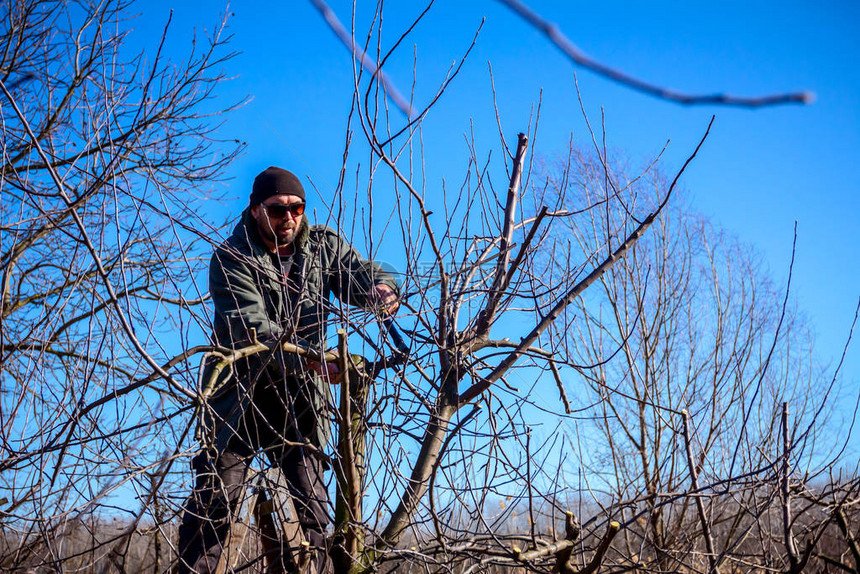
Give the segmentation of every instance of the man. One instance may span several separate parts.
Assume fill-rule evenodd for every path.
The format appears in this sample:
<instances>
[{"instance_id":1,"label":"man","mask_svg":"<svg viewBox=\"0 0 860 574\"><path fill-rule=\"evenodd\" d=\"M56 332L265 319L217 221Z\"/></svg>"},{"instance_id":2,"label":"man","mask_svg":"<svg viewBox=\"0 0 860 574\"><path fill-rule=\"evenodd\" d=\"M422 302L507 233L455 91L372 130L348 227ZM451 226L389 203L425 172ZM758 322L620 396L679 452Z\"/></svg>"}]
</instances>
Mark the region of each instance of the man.
<instances>
[{"instance_id":1,"label":"man","mask_svg":"<svg viewBox=\"0 0 860 574\"><path fill-rule=\"evenodd\" d=\"M272 463L280 466L288 483L305 536L315 550L314 560L319 573L331 569L325 551L325 530L330 522L328 497L323 477L323 460L318 456L329 438L328 383L340 380L337 363L304 362L295 355L275 351L256 355L234 364L234 371L211 400L202 417L203 450L192 461L197 480L179 531L180 572L214 572L229 529L229 513L242 491L250 462L261 449ZM249 204L230 238L215 251L210 264L210 292L215 308L212 337L219 346L242 348L254 340L271 343L291 342L320 350L326 339L326 319L331 307L330 294L347 304L394 314L399 306L394 278L375 264L366 261L337 234L324 226L310 226L305 215L305 191L296 175L279 167L270 167L255 177Z\"/></svg>"}]
</instances>

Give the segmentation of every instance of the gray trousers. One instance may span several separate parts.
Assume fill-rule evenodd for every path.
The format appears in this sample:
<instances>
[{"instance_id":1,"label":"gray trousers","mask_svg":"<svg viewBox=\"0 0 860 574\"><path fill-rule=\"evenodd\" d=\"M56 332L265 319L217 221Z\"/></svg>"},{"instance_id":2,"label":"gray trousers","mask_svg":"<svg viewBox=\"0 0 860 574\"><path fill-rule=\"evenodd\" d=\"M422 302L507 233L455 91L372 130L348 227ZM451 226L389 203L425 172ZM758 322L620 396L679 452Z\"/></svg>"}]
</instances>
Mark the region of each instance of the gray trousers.
<instances>
[{"instance_id":1,"label":"gray trousers","mask_svg":"<svg viewBox=\"0 0 860 574\"><path fill-rule=\"evenodd\" d=\"M317 413L300 381L292 377L280 378L276 369L263 369L255 384L249 386L252 394L233 434L224 449L219 452L204 450L191 461L196 475L194 489L187 503L180 527L178 544L179 562L176 572L208 574L214 572L229 531L230 517L244 488L252 460L262 449L271 464L279 466L288 484L305 537L317 550L313 558L319 573L331 572L331 564L325 550L325 531L331 521L329 498L324 479L324 463L306 448L285 445L283 439L300 443L309 438L318 436L319 424L328 424L325 413ZM312 385L312 378L303 382Z\"/></svg>"}]
</instances>

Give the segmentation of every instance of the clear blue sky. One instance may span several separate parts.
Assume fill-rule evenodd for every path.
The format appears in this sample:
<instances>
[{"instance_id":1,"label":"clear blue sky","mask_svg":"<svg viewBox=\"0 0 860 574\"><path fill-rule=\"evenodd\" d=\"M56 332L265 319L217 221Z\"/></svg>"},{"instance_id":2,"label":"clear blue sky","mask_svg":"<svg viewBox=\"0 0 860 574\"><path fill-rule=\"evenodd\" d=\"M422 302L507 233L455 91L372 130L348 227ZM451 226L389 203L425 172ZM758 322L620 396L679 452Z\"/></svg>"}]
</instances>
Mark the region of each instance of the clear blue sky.
<instances>
[{"instance_id":1,"label":"clear blue sky","mask_svg":"<svg viewBox=\"0 0 860 574\"><path fill-rule=\"evenodd\" d=\"M639 164L648 160L672 139L662 168L674 173L699 140L712 114L718 116L708 141L682 181L694 207L760 250L778 284L786 281L794 225L799 222L793 293L817 333L819 357L825 362L838 360L860 293L860 253L849 244L860 233L860 181L856 166L860 153L860 2L731 1L705 7L703 3L658 1L529 2L532 8L556 24L586 53L625 72L679 91L709 93L721 91L750 96L807 89L817 94L815 103L753 110L714 106L684 107L640 94L572 66L547 40L499 3L439 0L386 69L400 88L408 93L413 77L413 56L417 57L416 105L429 102L452 62L464 53L483 17L487 17L475 48L460 75L427 119L423 138L430 186L461 182L468 156L464 135L474 126L479 147L499 149L487 61L492 65L504 133L510 144L525 128L542 89L544 107L535 150L546 157L564 153L572 132L575 143L588 143L574 88L575 70L587 109L595 120L604 107L609 144ZM336 187L352 84L352 59L309 2L238 2L230 8L231 47L242 53L228 64L227 74L236 77L221 92L229 99L249 95L254 99L235 114L220 133L247 141L248 151L231 169L226 195L231 199L217 207L237 214L245 205L253 175L274 163L310 177L324 193ZM134 39L147 41L174 7L175 46L182 44L193 27L211 29L219 13L211 3L147 3ZM411 2L387 3L382 44L389 47L418 10ZM860 350L855 343L844 372L847 387L856 389L860 380ZM375 3L358 2L357 29L364 34ZM351 3L332 1L330 5L349 27Z\"/></svg>"}]
</instances>

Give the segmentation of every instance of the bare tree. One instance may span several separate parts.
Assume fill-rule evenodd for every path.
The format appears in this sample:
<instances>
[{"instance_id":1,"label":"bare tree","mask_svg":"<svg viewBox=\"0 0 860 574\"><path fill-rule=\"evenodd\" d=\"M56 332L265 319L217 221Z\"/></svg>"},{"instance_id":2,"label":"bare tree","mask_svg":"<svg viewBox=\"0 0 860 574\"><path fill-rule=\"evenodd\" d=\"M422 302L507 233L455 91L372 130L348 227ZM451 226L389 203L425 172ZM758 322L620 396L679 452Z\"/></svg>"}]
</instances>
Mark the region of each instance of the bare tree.
<instances>
[{"instance_id":1,"label":"bare tree","mask_svg":"<svg viewBox=\"0 0 860 574\"><path fill-rule=\"evenodd\" d=\"M437 95L423 107L399 97L408 117L390 111L381 69L412 28L386 45L377 26L360 42L348 36L346 44L360 54L338 188L316 218L335 227L372 258L383 240L401 245L402 316L386 320L342 306L337 309L339 359L348 375L329 406L338 439L321 456L334 467L332 554L340 572L410 570L473 572L511 568L558 572L705 570L742 570L751 564L799 572L812 558L848 569L857 543L850 525L856 518L856 479L837 479L815 489L801 486L813 473L823 407L810 394L829 388L800 352L807 345L800 325L745 250L673 204L681 175L699 147L669 181L651 167L630 179L605 156L574 155L557 170L533 171L530 148L540 115L516 139L499 137L500 161L468 139L468 168L456 189L426 179L419 142L428 111L458 74L459 64L440 82ZM160 52L125 55L122 2L75 5L31 2L6 7L2 71L2 391L0 413L3 569L164 570L174 559L175 526L188 481L185 461L198 447L190 431L206 404L212 381L196 379L200 353L227 368L240 357L272 350L260 341L238 351L200 344L209 327L205 288L195 281L219 231L201 216L209 186L239 150L235 143L215 141L209 102L227 59L222 25L180 65L167 65ZM241 504L234 511L237 568L260 568L263 551L245 527L261 528ZM319 359L328 351L285 344L284 349ZM585 417L576 434L563 432L574 416ZM820 547L824 539L849 551Z\"/></svg>"},{"instance_id":2,"label":"bare tree","mask_svg":"<svg viewBox=\"0 0 860 574\"><path fill-rule=\"evenodd\" d=\"M70 552L62 534L77 525L98 523L113 490L130 484L143 499L154 502L165 464L185 429L162 423L182 410L195 395L187 366L176 369L166 362L185 347L184 337L206 323L205 290L195 286L202 256L208 256L207 236L214 228L200 212L213 182L240 149L238 143L213 140L218 110L209 103L230 56L224 47L223 22L181 61L168 61L161 50L169 28L153 49L134 54L126 46L126 1L101 2L10 2L0 8L0 81L2 120L2 167L0 173L2 236L2 338L0 419L0 488L6 494L2 517L4 538L17 541L0 559L4 569L38 560L58 565ZM147 502L133 521L146 517L153 507Z\"/></svg>"},{"instance_id":3,"label":"bare tree","mask_svg":"<svg viewBox=\"0 0 860 574\"><path fill-rule=\"evenodd\" d=\"M811 338L785 294L779 292L751 250L679 201L664 211L651 232L554 326L556 338L564 343L563 361L584 384L573 393L583 418L571 440L573 454L583 469L588 491L606 507L615 509L626 528L616 547L622 563L632 559L656 571L730 570L751 563L774 568L800 569L812 552L796 546L790 533L792 493L834 464L844 437L833 438L826 423L834 381L811 359ZM547 194L562 199L572 213L600 204L585 217L570 217L563 238L571 243L548 264L564 277L567 264L605 251L636 222L637 213L659 203L667 183L654 166L638 177L627 177L622 165L594 152L571 150L568 160L546 171ZM805 516L813 535L828 521ZM593 446L587 449L577 448L586 441Z\"/></svg>"}]
</instances>

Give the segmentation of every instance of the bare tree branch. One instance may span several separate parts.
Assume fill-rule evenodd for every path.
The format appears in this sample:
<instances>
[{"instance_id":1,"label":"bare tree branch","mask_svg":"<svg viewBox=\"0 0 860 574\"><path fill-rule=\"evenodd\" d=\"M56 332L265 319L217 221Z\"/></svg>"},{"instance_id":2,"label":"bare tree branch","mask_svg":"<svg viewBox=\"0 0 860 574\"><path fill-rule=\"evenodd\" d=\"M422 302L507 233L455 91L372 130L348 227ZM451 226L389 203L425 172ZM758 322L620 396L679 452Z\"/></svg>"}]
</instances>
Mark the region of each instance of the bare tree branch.
<instances>
[{"instance_id":1,"label":"bare tree branch","mask_svg":"<svg viewBox=\"0 0 860 574\"><path fill-rule=\"evenodd\" d=\"M563 53L573 62L606 78L637 91L662 99L686 105L722 105L754 108L792 103L807 104L814 102L814 94L807 92L777 94L758 97L745 97L722 93L712 94L688 94L675 91L638 79L595 60L581 50L554 24L546 20L532 10L524 3L518 0L497 0L512 10L524 20L540 31Z\"/></svg>"}]
</instances>

